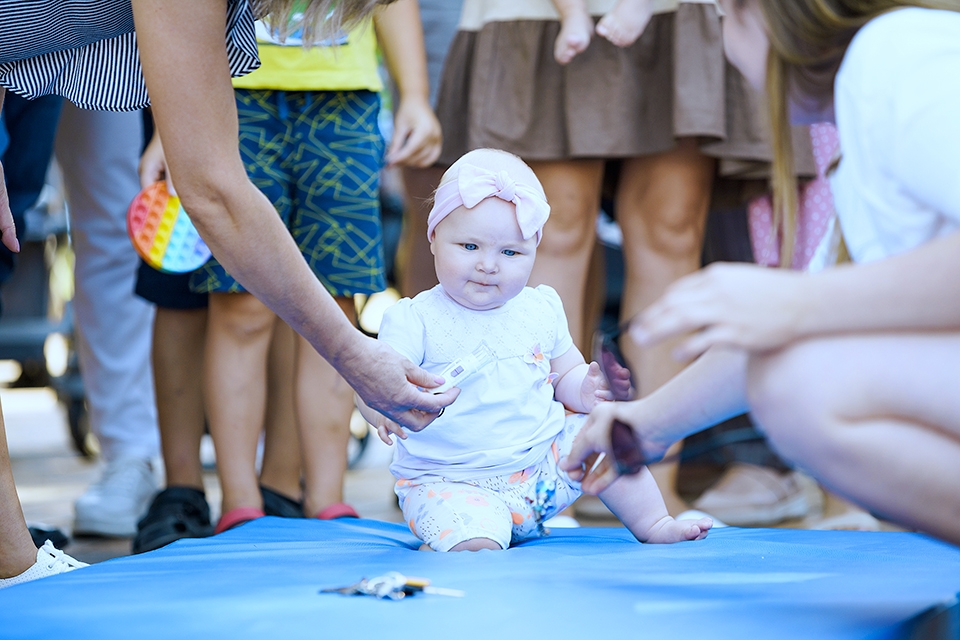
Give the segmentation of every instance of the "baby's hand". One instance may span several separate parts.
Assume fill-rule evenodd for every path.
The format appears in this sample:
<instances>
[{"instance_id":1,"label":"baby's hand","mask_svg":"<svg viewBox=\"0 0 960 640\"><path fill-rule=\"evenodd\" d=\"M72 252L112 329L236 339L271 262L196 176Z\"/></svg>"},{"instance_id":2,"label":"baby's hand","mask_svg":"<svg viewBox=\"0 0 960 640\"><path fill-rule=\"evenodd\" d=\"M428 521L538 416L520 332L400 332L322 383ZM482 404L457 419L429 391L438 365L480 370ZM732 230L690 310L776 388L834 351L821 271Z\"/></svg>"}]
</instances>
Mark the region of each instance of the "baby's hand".
<instances>
[{"instance_id":1,"label":"baby's hand","mask_svg":"<svg viewBox=\"0 0 960 640\"><path fill-rule=\"evenodd\" d=\"M562 65L566 65L578 54L582 52L588 47L594 31L593 20L587 12L583 10L563 18L561 22L561 29L556 39L554 55L557 62Z\"/></svg>"},{"instance_id":2,"label":"baby's hand","mask_svg":"<svg viewBox=\"0 0 960 640\"><path fill-rule=\"evenodd\" d=\"M407 439L407 435L399 424L379 414L375 424L378 435L382 441L388 445L392 445L393 441L389 435L394 434L401 439Z\"/></svg>"},{"instance_id":3,"label":"baby's hand","mask_svg":"<svg viewBox=\"0 0 960 640\"><path fill-rule=\"evenodd\" d=\"M607 382L600 368L599 364L595 362L591 362L581 384L580 394L580 398L584 408L587 413L599 402L613 400L613 396L609 389Z\"/></svg>"},{"instance_id":4,"label":"baby's hand","mask_svg":"<svg viewBox=\"0 0 960 640\"><path fill-rule=\"evenodd\" d=\"M599 21L596 28L596 33L619 47L626 47L632 45L644 31L652 16L652 8L650 0L618 0L614 8Z\"/></svg>"}]
</instances>

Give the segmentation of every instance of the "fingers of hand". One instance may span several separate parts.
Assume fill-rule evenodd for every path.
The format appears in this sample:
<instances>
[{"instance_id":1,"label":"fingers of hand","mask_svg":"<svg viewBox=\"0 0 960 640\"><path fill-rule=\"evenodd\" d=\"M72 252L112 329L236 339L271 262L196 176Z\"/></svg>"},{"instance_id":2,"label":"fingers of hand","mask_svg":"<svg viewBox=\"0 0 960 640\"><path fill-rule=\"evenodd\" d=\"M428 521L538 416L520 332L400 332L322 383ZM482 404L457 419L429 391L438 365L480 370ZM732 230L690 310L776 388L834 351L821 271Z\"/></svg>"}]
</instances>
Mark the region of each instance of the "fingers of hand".
<instances>
[{"instance_id":1,"label":"fingers of hand","mask_svg":"<svg viewBox=\"0 0 960 640\"><path fill-rule=\"evenodd\" d=\"M589 470L581 482L581 488L587 493L595 495L600 493L616 480L618 476L617 471L613 465L610 456L606 456Z\"/></svg>"},{"instance_id":2,"label":"fingers of hand","mask_svg":"<svg viewBox=\"0 0 960 640\"><path fill-rule=\"evenodd\" d=\"M392 439L390 438L389 431L385 425L377 426L377 433L381 440L388 445L392 445L393 443Z\"/></svg>"}]
</instances>

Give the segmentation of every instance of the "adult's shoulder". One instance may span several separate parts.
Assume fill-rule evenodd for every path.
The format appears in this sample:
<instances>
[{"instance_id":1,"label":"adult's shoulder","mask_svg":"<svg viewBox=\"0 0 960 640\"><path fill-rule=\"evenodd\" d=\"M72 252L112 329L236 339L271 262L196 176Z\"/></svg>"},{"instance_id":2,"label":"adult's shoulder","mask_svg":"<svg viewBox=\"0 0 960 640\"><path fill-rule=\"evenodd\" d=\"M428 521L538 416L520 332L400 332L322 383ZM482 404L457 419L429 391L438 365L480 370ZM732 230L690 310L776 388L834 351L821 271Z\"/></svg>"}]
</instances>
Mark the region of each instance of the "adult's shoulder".
<instances>
[{"instance_id":1,"label":"adult's shoulder","mask_svg":"<svg viewBox=\"0 0 960 640\"><path fill-rule=\"evenodd\" d=\"M960 12L912 7L908 7L889 12L875 18L862 27L853 39L844 58L838 77L838 85L846 82L865 88L872 86L889 86L900 80L909 80L921 66L930 63L947 63L960 61Z\"/></svg>"}]
</instances>

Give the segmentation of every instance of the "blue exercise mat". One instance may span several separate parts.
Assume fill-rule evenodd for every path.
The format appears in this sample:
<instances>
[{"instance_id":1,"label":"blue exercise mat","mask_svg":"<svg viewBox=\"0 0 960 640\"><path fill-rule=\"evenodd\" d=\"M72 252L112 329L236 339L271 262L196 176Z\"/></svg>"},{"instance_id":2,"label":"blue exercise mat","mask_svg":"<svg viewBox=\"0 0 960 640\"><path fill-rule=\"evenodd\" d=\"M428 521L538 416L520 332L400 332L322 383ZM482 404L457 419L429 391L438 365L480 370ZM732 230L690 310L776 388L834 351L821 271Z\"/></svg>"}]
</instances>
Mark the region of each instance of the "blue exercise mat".
<instances>
[{"instance_id":1,"label":"blue exercise mat","mask_svg":"<svg viewBox=\"0 0 960 640\"><path fill-rule=\"evenodd\" d=\"M164 638L239 638L484 639L512 637L575 638L579 640L637 638L896 638L916 629L919 619L929 629L956 629L956 596L960 589L960 549L917 534L744 529L716 529L703 541L670 545L640 545L623 529L566 529L502 552L428 553L416 551L420 543L403 525L363 520L330 522L265 518L213 538L181 541L155 552L112 560L81 570L0 591L0 638ZM422 593L399 601L318 593L323 588L344 586L391 571L428 578L434 586L464 590L462 599Z\"/></svg>"}]
</instances>

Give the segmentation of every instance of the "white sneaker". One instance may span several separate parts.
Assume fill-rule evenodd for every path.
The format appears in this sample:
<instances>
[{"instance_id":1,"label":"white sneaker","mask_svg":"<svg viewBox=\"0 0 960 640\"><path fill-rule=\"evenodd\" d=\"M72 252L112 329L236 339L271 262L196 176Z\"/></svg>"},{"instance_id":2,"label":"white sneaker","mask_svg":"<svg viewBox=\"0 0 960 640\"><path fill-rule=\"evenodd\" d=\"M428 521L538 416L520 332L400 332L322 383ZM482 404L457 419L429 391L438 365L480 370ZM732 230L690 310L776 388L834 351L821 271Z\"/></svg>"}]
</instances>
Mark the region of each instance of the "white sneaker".
<instances>
[{"instance_id":1,"label":"white sneaker","mask_svg":"<svg viewBox=\"0 0 960 640\"><path fill-rule=\"evenodd\" d=\"M75 514L74 533L124 537L133 537L137 531L137 522L147 510L151 499L158 489L150 460L132 457L123 457L108 463L104 468L102 478L75 501Z\"/></svg>"},{"instance_id":2,"label":"white sneaker","mask_svg":"<svg viewBox=\"0 0 960 640\"><path fill-rule=\"evenodd\" d=\"M7 579L0 579L0 589L11 586L89 566L88 564L78 561L59 550L48 540L37 552L37 561L25 572Z\"/></svg>"}]
</instances>

